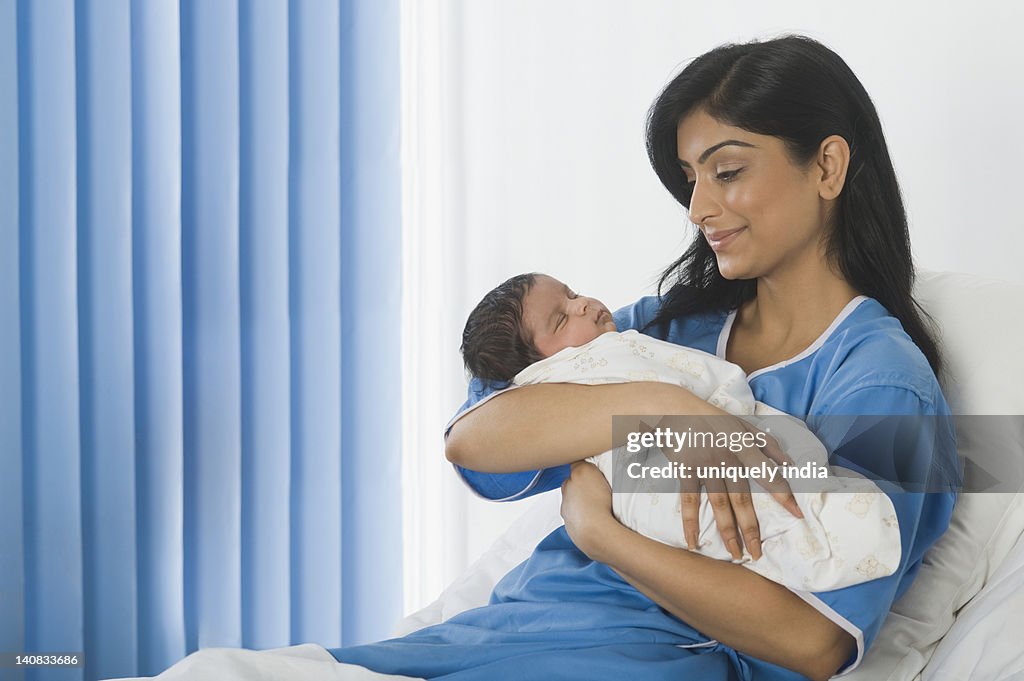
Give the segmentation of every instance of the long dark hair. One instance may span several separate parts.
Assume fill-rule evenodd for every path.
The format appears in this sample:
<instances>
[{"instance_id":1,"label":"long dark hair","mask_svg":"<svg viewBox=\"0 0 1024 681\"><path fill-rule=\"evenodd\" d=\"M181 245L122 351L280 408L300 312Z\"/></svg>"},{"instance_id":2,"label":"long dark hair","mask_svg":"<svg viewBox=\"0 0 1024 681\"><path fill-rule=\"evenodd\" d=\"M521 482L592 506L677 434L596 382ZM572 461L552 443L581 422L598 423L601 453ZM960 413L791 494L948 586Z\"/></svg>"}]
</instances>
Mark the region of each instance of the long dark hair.
<instances>
[{"instance_id":1,"label":"long dark hair","mask_svg":"<svg viewBox=\"0 0 1024 681\"><path fill-rule=\"evenodd\" d=\"M821 141L832 135L841 135L851 147L846 179L826 235L826 253L830 262L854 289L879 301L899 321L938 375L941 364L940 352L924 312L912 296L914 273L906 213L877 112L866 90L844 61L830 49L809 37L792 35L768 41L723 45L696 58L667 85L649 110L647 122L647 151L651 163L662 183L683 206L689 208L691 190L677 159L677 126L688 114L701 108L721 123L782 140L793 163L805 168L817 154ZM648 327L664 325L679 316L706 311L733 309L756 295L756 280L728 280L720 273L714 253L704 238L696 238L684 254L664 271L657 286L663 305Z\"/></svg>"}]
</instances>

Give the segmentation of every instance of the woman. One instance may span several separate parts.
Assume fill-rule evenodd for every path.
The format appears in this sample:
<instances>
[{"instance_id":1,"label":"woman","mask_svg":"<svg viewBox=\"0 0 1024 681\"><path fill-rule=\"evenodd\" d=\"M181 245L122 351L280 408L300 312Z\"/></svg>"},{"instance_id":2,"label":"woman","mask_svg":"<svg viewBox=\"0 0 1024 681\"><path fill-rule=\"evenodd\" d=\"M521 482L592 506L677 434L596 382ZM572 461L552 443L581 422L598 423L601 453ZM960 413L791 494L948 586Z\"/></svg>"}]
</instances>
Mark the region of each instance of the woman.
<instances>
[{"instance_id":1,"label":"woman","mask_svg":"<svg viewBox=\"0 0 1024 681\"><path fill-rule=\"evenodd\" d=\"M663 298L647 297L615 314L618 329L633 328L723 356L745 368L756 399L803 418L841 463L895 482L927 478L928 490L949 490L956 481L953 434L942 419L949 411L934 375L940 364L938 349L911 296L913 276L906 217L876 111L860 83L839 56L807 37L787 37L766 42L723 46L697 58L665 88L651 109L648 122L648 154L661 181L685 208L701 235L662 276ZM947 526L955 497L951 492L893 494L904 548L901 564L893 576L824 594L797 594L744 568L657 543L622 527L611 514L611 492L597 468L577 461L605 450L612 437L613 414L725 414L672 385L644 383L591 386L549 383L500 392L474 381L470 396L450 430L446 451L473 489L493 499L513 499L562 485L564 526L544 539L531 557L499 582L488 605L401 639L331 652L339 659L387 672L446 679L593 679L629 676L646 679L824 679L859 662L894 599L910 585L922 555ZM743 542L756 558L760 551L757 522L748 489L707 480L719 530L736 554ZM903 415L929 427L875 428L849 415ZM687 542L696 535L697 486L682 491ZM736 464L724 450L713 458Z\"/></svg>"}]
</instances>

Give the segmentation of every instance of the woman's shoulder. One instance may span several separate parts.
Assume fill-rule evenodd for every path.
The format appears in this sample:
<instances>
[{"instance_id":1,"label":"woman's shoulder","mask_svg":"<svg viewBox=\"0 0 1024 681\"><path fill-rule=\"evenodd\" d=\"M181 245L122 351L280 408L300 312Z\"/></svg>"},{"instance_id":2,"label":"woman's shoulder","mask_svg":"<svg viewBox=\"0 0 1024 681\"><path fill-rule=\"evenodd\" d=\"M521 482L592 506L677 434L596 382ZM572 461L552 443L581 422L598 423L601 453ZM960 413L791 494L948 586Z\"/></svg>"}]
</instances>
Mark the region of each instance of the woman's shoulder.
<instances>
[{"instance_id":1,"label":"woman's shoulder","mask_svg":"<svg viewBox=\"0 0 1024 681\"><path fill-rule=\"evenodd\" d=\"M944 410L945 402L939 383L925 356L905 331L899 321L878 301L867 297L843 322L827 341L818 360L828 365L827 380L823 381L821 401L833 401L859 393L875 395L909 393L929 408Z\"/></svg>"}]
</instances>

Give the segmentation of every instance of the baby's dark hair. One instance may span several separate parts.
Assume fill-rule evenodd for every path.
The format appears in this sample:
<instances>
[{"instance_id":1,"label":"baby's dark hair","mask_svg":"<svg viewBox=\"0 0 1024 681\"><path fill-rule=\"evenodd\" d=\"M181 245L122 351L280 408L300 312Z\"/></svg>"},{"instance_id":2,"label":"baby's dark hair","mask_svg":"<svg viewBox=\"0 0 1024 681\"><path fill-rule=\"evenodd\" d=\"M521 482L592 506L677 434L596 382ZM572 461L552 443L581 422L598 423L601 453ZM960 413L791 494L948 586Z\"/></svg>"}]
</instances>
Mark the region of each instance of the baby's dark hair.
<instances>
[{"instance_id":1,"label":"baby's dark hair","mask_svg":"<svg viewBox=\"0 0 1024 681\"><path fill-rule=\"evenodd\" d=\"M518 373L531 364L544 358L534 345L523 323L523 301L536 280L536 272L512 277L487 293L470 314L463 332L461 350L466 368L477 378L492 381L511 381Z\"/></svg>"}]
</instances>

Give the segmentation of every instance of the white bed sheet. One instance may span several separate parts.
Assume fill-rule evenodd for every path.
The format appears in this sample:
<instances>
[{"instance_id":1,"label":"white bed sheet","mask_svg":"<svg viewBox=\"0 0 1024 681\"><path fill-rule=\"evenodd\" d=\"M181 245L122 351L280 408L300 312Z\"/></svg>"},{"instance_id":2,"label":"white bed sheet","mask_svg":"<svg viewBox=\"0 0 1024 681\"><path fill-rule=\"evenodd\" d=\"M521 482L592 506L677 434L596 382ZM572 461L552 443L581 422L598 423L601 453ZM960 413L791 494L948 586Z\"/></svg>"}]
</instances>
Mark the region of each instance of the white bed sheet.
<instances>
[{"instance_id":1,"label":"white bed sheet","mask_svg":"<svg viewBox=\"0 0 1024 681\"><path fill-rule=\"evenodd\" d=\"M410 677L377 673L356 665L338 663L326 649L316 644L309 643L300 645L259 651L233 648L207 648L191 654L155 677L139 677L110 680L115 681L142 681L147 678L162 681L296 681L424 681Z\"/></svg>"}]
</instances>

